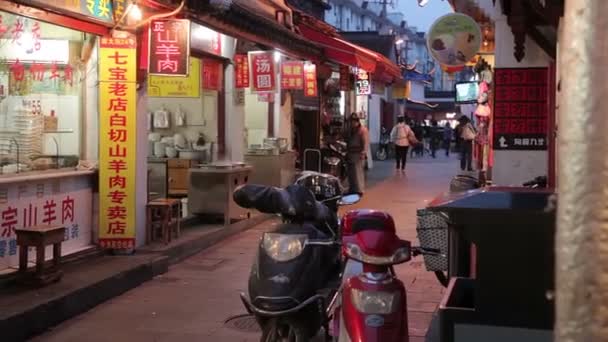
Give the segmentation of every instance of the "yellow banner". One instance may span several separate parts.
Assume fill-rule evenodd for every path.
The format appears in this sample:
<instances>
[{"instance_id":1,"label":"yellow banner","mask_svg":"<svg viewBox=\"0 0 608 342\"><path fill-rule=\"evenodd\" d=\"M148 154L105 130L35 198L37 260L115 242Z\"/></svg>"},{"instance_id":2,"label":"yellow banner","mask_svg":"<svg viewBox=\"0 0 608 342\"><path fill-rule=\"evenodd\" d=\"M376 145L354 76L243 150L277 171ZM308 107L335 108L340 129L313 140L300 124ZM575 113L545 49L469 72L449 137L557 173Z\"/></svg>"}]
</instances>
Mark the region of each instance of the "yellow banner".
<instances>
[{"instance_id":1,"label":"yellow banner","mask_svg":"<svg viewBox=\"0 0 608 342\"><path fill-rule=\"evenodd\" d=\"M99 228L99 243L102 248L125 249L135 247L136 214L135 210L136 155L136 48L135 41L131 39L120 39L102 38L100 42L99 65L100 70L99 101L100 110L99 159L99 191L100 195Z\"/></svg>"},{"instance_id":2,"label":"yellow banner","mask_svg":"<svg viewBox=\"0 0 608 342\"><path fill-rule=\"evenodd\" d=\"M190 58L190 65L189 74L187 77L171 76L162 76L150 75L148 78L148 96L157 97L188 97L199 98L201 85L200 86L201 72L201 60L191 57Z\"/></svg>"}]
</instances>

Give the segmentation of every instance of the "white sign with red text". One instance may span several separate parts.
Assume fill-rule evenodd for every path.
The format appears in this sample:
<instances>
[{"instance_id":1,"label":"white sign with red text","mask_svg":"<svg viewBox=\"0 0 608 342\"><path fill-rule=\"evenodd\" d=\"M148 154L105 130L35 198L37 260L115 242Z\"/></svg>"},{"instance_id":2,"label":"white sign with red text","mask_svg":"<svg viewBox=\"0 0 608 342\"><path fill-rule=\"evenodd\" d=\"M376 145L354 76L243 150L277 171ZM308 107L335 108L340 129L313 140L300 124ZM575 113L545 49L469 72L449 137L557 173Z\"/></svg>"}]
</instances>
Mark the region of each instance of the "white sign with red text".
<instances>
[{"instance_id":1,"label":"white sign with red text","mask_svg":"<svg viewBox=\"0 0 608 342\"><path fill-rule=\"evenodd\" d=\"M44 180L37 182L27 182L10 184L5 187L0 187L0 272L9 268L18 268L18 255L19 255L15 231L18 227L28 227L36 225L55 224L62 224L66 227L65 239L62 245L62 255L68 255L86 248L92 244L92 205L93 197L90 177L82 177L71 177L53 180ZM52 248L50 245L46 251L46 259L52 259ZM31 252L29 256L30 261L35 260L35 252Z\"/></svg>"}]
</instances>

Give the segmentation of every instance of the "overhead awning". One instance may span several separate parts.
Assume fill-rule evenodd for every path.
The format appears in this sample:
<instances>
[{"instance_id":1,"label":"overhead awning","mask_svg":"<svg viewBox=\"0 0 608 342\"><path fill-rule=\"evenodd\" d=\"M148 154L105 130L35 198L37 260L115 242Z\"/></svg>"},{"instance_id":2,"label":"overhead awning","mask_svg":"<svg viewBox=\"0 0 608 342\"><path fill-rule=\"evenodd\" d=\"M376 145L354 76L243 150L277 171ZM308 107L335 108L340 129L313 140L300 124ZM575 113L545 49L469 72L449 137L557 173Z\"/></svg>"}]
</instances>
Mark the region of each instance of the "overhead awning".
<instances>
[{"instance_id":1,"label":"overhead awning","mask_svg":"<svg viewBox=\"0 0 608 342\"><path fill-rule=\"evenodd\" d=\"M378 60L378 54L339 38L330 36L324 33L315 30L305 25L300 25L299 28L302 35L306 38L312 41L318 45L324 48L326 57L331 60L340 64L347 65L363 69L365 71L375 73Z\"/></svg>"},{"instance_id":2,"label":"overhead awning","mask_svg":"<svg viewBox=\"0 0 608 342\"><path fill-rule=\"evenodd\" d=\"M377 57L377 64L376 69L372 75L372 78L376 79L376 80L388 83L392 83L402 79L401 68L394 63L383 55L376 53Z\"/></svg>"}]
</instances>

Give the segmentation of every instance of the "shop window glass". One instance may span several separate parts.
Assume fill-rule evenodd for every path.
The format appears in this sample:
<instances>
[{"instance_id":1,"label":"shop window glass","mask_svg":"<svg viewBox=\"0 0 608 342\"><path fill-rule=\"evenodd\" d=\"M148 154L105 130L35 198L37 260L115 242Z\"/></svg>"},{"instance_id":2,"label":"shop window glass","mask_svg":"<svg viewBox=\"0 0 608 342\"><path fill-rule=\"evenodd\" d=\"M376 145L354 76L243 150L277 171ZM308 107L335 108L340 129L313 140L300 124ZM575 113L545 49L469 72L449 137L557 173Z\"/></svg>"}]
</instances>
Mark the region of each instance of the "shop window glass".
<instances>
[{"instance_id":1,"label":"shop window glass","mask_svg":"<svg viewBox=\"0 0 608 342\"><path fill-rule=\"evenodd\" d=\"M96 63L88 63L95 46L95 39L81 32L1 11L0 36L0 173L4 174L76 166L82 154L82 131L85 110L85 106L96 108L95 97L89 98L90 104L86 104L84 94L86 90L87 78L97 77ZM92 89L88 93L94 94L97 89Z\"/></svg>"}]
</instances>

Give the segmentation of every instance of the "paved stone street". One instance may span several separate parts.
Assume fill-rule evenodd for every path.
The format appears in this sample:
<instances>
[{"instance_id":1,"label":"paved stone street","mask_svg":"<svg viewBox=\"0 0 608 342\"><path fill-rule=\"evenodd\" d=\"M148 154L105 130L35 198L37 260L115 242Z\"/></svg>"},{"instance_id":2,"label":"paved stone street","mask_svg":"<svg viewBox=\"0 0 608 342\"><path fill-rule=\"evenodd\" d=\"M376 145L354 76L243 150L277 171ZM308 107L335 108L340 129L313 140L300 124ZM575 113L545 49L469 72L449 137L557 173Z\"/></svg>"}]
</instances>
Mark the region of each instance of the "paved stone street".
<instances>
[{"instance_id":1,"label":"paved stone street","mask_svg":"<svg viewBox=\"0 0 608 342\"><path fill-rule=\"evenodd\" d=\"M86 313L60 325L32 341L66 342L127 341L214 341L257 341L260 337L258 332L243 332L223 325L230 316L246 313L237 294L246 290L249 271L260 236L272 223L265 223L222 242L172 267L169 272L97 307ZM415 240L416 209L422 207L437 194L447 190L450 178L456 173L456 159L448 159L441 155L435 161L428 158L410 161L407 176L395 173L392 162L375 163L375 167L368 179L370 185L363 201L355 207L388 210L395 218L401 238ZM405 282L408 292L409 323L411 342L422 342L442 294L443 289L430 272L426 272L421 257L411 262L397 267L398 276Z\"/></svg>"}]
</instances>

